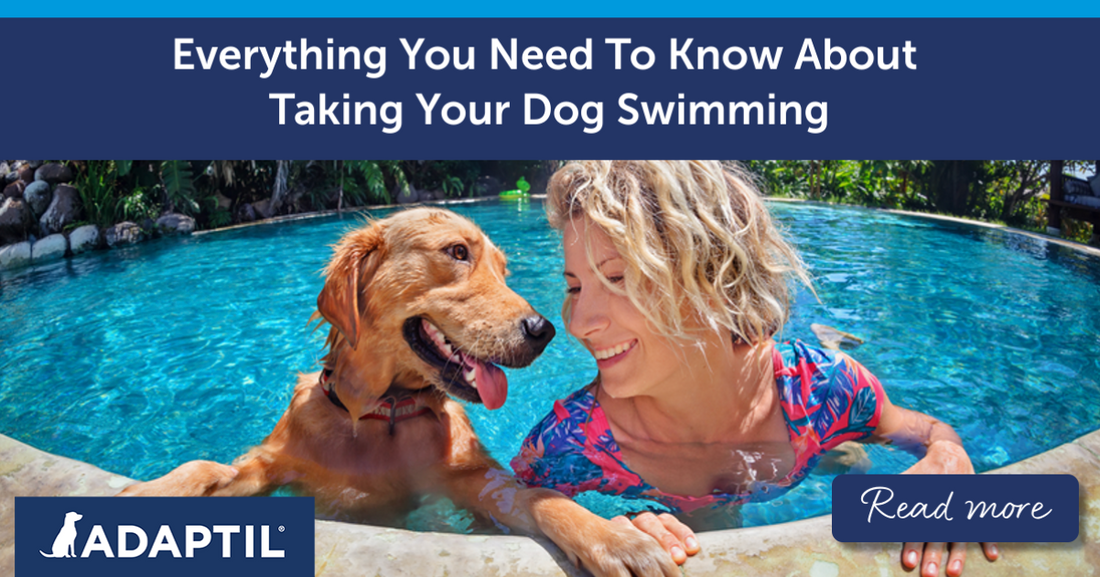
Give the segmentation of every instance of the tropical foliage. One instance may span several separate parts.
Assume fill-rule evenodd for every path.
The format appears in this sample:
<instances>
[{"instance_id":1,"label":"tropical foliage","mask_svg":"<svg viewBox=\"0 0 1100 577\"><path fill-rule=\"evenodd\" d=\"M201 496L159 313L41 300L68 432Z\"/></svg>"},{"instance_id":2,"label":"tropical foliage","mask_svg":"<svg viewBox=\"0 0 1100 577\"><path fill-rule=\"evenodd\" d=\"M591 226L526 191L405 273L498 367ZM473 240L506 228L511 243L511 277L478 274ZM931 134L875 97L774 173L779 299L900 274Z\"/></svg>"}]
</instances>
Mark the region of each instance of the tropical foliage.
<instances>
[{"instance_id":1,"label":"tropical foliage","mask_svg":"<svg viewBox=\"0 0 1100 577\"><path fill-rule=\"evenodd\" d=\"M1046 206L1040 199L1048 193L1050 162L1031 160L1005 161L843 161L828 160L824 161L750 161L745 163L766 193L779 196L888 208L940 213L997 222L1035 230L1044 230L1046 225ZM1078 240L1089 241L1091 226L1086 223L1071 223L1063 229ZM1065 161L1064 172L1091 173L1095 171L1094 161Z\"/></svg>"},{"instance_id":2,"label":"tropical foliage","mask_svg":"<svg viewBox=\"0 0 1100 577\"><path fill-rule=\"evenodd\" d=\"M194 216L200 228L214 228L266 216L394 203L426 190L435 197L457 198L475 195L479 178L490 174L506 189L521 175L534 182L544 181L560 162L486 161L390 161L362 160L310 161L71 161L88 220L103 227L121 220L142 221L172 210ZM1045 230L1046 206L1041 200L1047 193L1050 161L939 161L935 160L873 161L745 161L766 194L849 204L941 213L998 222L1035 230ZM1066 220L1062 231L1073 239L1087 241L1093 233L1091 225ZM1090 173L1096 170L1091 161L1066 161L1065 172Z\"/></svg>"},{"instance_id":3,"label":"tropical foliage","mask_svg":"<svg viewBox=\"0 0 1100 577\"><path fill-rule=\"evenodd\" d=\"M80 197L81 203L84 208L85 216L88 221L100 227L110 226L119 220L121 201L117 192L117 170L111 161L89 161L82 167L77 167L77 173L73 183Z\"/></svg>"},{"instance_id":4,"label":"tropical foliage","mask_svg":"<svg viewBox=\"0 0 1100 577\"><path fill-rule=\"evenodd\" d=\"M496 176L501 185L510 184L520 176L545 179L557 164L531 161L474 162L470 161L386 161L364 160L312 161L251 161L120 160L116 161L67 161L77 174L74 183L81 196L86 221L104 227L126 220L142 223L166 212L178 212L194 217L199 228L215 228L266 216L396 203L400 197L432 190L432 197L455 198L474 196L476 180L485 175Z\"/></svg>"}]
</instances>

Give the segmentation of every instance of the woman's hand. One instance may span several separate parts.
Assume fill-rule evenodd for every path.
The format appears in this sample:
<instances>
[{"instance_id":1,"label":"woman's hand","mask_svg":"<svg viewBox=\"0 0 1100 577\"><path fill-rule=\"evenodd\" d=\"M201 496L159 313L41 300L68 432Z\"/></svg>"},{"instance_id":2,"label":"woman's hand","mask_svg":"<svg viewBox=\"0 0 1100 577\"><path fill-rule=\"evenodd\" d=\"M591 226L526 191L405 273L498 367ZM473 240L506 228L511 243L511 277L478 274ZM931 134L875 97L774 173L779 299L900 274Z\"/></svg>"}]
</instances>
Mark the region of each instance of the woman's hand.
<instances>
[{"instance_id":1,"label":"woman's hand","mask_svg":"<svg viewBox=\"0 0 1100 577\"><path fill-rule=\"evenodd\" d=\"M613 517L611 521L623 526L636 528L654 538L670 555L676 564L681 565L686 562L688 555L694 555L701 550L693 531L671 514L665 513L659 515L649 512L645 512L636 516L631 520L624 516Z\"/></svg>"},{"instance_id":2,"label":"woman's hand","mask_svg":"<svg viewBox=\"0 0 1100 577\"><path fill-rule=\"evenodd\" d=\"M897 446L917 456L920 460L902 474L975 474L974 469L958 435L950 426L929 415L898 407L890 402L883 391L881 418L869 441ZM920 577L937 577L942 567L948 577L958 577L963 572L966 556L966 543L904 543L901 558L904 569L909 570L920 566ZM988 561L994 561L1000 556L996 543L981 543L983 551ZM946 563L942 563L945 548L948 552Z\"/></svg>"},{"instance_id":3,"label":"woman's hand","mask_svg":"<svg viewBox=\"0 0 1100 577\"><path fill-rule=\"evenodd\" d=\"M936 577L941 567L945 568L947 577L957 577L962 574L965 564L967 543L904 543L902 553L902 565L907 571L921 565L920 577ZM963 448L954 441L940 440L930 444L924 457L902 474L975 474L971 461ZM996 543L981 543L982 551L990 562L994 561L1000 556ZM945 547L948 552L946 563L941 564Z\"/></svg>"},{"instance_id":4,"label":"woman's hand","mask_svg":"<svg viewBox=\"0 0 1100 577\"><path fill-rule=\"evenodd\" d=\"M951 577L957 577L963 573L966 557L967 543L947 543L948 553L946 564L941 564L946 543L904 543L902 554L902 565L907 571L921 565L920 577L937 577L941 567L946 567L946 576ZM989 561L996 561L999 556L999 551L995 543L981 543L983 552Z\"/></svg>"}]
</instances>

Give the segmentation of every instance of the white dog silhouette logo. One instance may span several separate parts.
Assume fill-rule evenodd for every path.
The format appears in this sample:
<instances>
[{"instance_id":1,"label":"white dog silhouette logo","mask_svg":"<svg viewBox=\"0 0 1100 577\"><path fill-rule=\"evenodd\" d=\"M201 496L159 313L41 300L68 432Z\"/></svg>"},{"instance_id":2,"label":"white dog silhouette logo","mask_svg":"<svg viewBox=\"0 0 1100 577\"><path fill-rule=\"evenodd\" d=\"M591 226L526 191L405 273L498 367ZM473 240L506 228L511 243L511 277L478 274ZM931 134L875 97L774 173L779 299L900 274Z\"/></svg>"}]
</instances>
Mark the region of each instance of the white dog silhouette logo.
<instances>
[{"instance_id":1,"label":"white dog silhouette logo","mask_svg":"<svg viewBox=\"0 0 1100 577\"><path fill-rule=\"evenodd\" d=\"M64 524L54 541L52 547L52 555L39 551L44 557L55 558L66 557L64 558L76 557L75 550L75 542L77 534L75 523L84 517L76 512L68 512L65 516Z\"/></svg>"}]
</instances>

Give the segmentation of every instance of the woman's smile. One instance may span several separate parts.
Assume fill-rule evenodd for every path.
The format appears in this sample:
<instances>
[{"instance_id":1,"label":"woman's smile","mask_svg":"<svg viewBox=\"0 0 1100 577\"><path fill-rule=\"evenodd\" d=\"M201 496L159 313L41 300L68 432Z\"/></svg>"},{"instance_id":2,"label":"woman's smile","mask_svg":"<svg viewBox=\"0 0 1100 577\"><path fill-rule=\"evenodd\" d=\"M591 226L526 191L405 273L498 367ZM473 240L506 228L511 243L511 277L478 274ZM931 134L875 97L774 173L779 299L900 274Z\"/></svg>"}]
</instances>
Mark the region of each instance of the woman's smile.
<instances>
[{"instance_id":1,"label":"woman's smile","mask_svg":"<svg viewBox=\"0 0 1100 577\"><path fill-rule=\"evenodd\" d=\"M594 348L590 349L600 369L606 369L622 360L635 348L638 343L637 339L633 339L608 348L598 349Z\"/></svg>"}]
</instances>

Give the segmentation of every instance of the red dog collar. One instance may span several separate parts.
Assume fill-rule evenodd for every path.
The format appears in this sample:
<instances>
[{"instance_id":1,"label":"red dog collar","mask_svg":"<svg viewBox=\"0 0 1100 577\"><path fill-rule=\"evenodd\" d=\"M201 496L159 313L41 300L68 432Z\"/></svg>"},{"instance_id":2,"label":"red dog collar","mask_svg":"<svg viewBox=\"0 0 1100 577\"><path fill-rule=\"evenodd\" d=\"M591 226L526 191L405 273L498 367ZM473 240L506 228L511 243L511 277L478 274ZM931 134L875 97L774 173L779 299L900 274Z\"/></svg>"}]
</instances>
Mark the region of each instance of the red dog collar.
<instances>
[{"instance_id":1,"label":"red dog collar","mask_svg":"<svg viewBox=\"0 0 1100 577\"><path fill-rule=\"evenodd\" d=\"M359 417L359 420L375 419L389 422L389 434L393 436L395 423L417 417L431 412L429 408L425 406L417 409L417 400L407 395L390 394L382 399L382 403L369 412ZM347 407L341 402L334 389L330 380L332 370L326 368L320 374L319 383L323 391L332 403L347 412Z\"/></svg>"}]
</instances>

